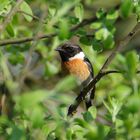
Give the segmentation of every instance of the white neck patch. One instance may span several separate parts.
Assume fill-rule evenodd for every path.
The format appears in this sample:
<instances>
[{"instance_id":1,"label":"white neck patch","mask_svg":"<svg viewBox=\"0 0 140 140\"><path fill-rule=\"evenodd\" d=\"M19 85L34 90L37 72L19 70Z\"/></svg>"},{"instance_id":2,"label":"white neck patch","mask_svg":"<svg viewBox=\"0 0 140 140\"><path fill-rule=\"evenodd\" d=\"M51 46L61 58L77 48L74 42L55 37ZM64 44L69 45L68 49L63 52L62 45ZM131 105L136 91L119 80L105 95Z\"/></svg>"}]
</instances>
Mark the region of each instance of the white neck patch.
<instances>
[{"instance_id":1,"label":"white neck patch","mask_svg":"<svg viewBox=\"0 0 140 140\"><path fill-rule=\"evenodd\" d=\"M85 56L83 52L80 52L74 56L69 58L69 60L79 59L83 60Z\"/></svg>"}]
</instances>

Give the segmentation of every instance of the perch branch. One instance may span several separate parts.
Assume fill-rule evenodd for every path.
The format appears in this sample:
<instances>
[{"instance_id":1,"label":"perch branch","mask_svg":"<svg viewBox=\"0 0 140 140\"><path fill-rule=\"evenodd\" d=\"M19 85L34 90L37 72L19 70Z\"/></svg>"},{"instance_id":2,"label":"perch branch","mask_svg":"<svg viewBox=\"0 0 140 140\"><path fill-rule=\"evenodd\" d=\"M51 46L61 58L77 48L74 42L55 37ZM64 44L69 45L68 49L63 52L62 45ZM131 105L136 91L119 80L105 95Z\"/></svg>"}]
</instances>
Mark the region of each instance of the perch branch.
<instances>
[{"instance_id":1,"label":"perch branch","mask_svg":"<svg viewBox=\"0 0 140 140\"><path fill-rule=\"evenodd\" d=\"M68 115L72 115L75 111L76 113L76 110L79 105L85 97L88 92L94 87L95 87L96 83L105 75L107 74L107 73L105 74L104 70L107 68L112 61L116 55L116 53L120 51L122 48L126 46L126 45L133 37L139 30L140 32L140 23L137 23L131 32L122 40L118 43L116 43L116 46L112 51L106 60L101 68L98 73L89 84L88 86L84 87L82 91L77 97L75 100L74 104L70 105L69 109L68 110ZM116 73L118 73L117 71ZM139 71L138 72L139 74ZM109 71L108 73L109 74Z\"/></svg>"}]
</instances>

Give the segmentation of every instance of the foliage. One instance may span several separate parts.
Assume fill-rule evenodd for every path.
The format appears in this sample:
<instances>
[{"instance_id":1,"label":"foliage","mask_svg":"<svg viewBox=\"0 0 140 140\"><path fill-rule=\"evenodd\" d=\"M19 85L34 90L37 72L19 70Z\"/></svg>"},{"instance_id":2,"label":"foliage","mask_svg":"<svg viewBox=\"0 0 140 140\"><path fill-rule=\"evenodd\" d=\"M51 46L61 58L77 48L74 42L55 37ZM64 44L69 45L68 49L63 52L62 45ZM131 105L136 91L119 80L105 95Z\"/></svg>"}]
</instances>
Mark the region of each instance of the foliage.
<instances>
[{"instance_id":1,"label":"foliage","mask_svg":"<svg viewBox=\"0 0 140 140\"><path fill-rule=\"evenodd\" d=\"M35 139L42 140L107 140L111 139L122 140L129 140L133 139L138 140L140 136L140 74L136 71L140 70L139 51L139 34L135 36L121 53L117 52L116 56L109 67L109 70L116 70L120 72L104 76L100 82L96 85L96 93L94 101L94 106L90 107L86 112L82 105L78 107L78 111L74 117L67 117L67 110L69 105L72 104L76 96L72 91L79 85L73 76L67 76L63 77L61 73L60 62L54 49L63 42L70 40L79 44L87 55L94 67L95 74L97 74L108 56L108 52L111 52L118 42L124 38L139 21L140 13L140 0L134 0L113 1L93 0L43 0L37 1L25 0L20 4L18 9L10 19L5 28L3 24L12 8L16 6L17 1L13 0L0 0L0 43L4 41L18 40L16 44L0 45L0 96L2 97L3 93L7 93L6 108L0 118L0 139L17 140ZM31 41L19 42L22 38L27 38ZM37 37L42 35L48 35L43 39ZM93 17L93 20L87 20ZM49 36L53 34L55 36Z\"/></svg>"}]
</instances>

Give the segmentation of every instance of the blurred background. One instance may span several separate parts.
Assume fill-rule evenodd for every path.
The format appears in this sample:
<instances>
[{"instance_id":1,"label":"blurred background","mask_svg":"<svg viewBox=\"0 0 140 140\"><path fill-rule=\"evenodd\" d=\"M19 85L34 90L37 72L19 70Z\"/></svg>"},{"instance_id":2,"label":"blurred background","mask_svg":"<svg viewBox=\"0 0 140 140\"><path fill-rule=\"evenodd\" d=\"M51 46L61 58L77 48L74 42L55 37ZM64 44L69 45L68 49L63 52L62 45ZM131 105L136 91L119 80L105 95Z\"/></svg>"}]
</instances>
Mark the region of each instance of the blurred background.
<instances>
[{"instance_id":1,"label":"blurred background","mask_svg":"<svg viewBox=\"0 0 140 140\"><path fill-rule=\"evenodd\" d=\"M23 0L15 11L13 9L17 5L19 1L13 0L0 0L0 76L0 95L1 99L0 134L0 139L5 140L24 140L28 139L51 140L91 140L95 139L100 140L127 140L136 140L140 139L140 78L140 74L136 72L140 70L139 55L140 57L140 33L138 32L127 45L122 48L120 52L116 52L116 56L107 69L121 71L121 73L113 73L105 76L97 83L93 107L86 111L83 105L79 106L76 114L71 118L67 118L67 109L73 102L79 92L77 88L79 86L75 78L71 76L64 76L61 70L61 61L59 56L55 49L61 44L68 41L77 44L79 44L93 65L95 75L97 74L107 58L117 43L125 38L139 22L140 12L140 0L134 0L59 0ZM10 21L5 22L8 16L13 10L14 14L10 15Z\"/></svg>"}]
</instances>

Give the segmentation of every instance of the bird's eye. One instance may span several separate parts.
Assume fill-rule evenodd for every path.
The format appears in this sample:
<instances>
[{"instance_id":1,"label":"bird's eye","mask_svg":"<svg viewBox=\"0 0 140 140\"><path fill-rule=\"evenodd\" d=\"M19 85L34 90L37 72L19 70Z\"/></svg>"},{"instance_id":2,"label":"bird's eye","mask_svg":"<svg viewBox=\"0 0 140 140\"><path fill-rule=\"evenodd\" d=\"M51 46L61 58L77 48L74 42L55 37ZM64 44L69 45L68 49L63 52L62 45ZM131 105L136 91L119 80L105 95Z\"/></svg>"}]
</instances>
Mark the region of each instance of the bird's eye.
<instances>
[{"instance_id":1,"label":"bird's eye","mask_svg":"<svg viewBox=\"0 0 140 140\"><path fill-rule=\"evenodd\" d=\"M75 51L74 50L73 48L68 47L67 46L66 51L71 52Z\"/></svg>"}]
</instances>

